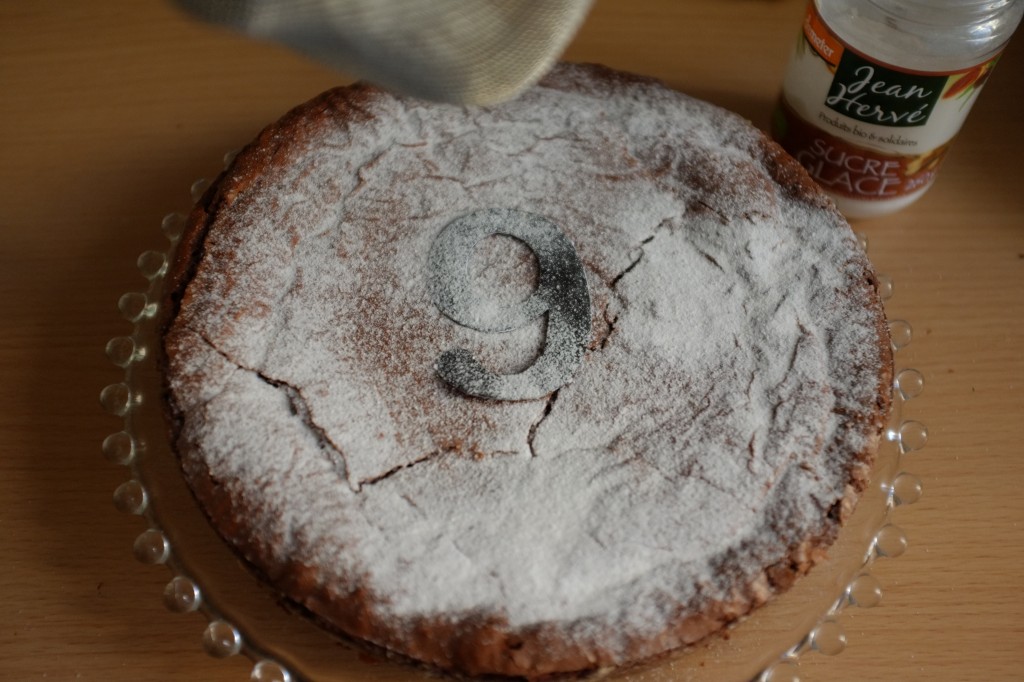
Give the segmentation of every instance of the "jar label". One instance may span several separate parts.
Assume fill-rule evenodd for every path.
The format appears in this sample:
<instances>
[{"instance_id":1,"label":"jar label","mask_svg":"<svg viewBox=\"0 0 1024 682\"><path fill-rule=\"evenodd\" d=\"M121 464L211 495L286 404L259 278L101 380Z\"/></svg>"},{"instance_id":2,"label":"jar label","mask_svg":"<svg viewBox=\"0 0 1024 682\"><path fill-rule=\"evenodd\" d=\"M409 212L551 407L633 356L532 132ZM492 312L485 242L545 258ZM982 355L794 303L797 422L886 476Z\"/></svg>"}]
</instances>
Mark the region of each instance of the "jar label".
<instances>
[{"instance_id":1,"label":"jar label","mask_svg":"<svg viewBox=\"0 0 1024 682\"><path fill-rule=\"evenodd\" d=\"M773 124L773 136L794 156L803 163L819 183L836 194L859 199L887 199L902 196L928 186L950 142L959 129L998 58L954 72L925 72L907 69L871 58L847 44L827 25L811 1L783 86L783 96Z\"/></svg>"},{"instance_id":2,"label":"jar label","mask_svg":"<svg viewBox=\"0 0 1024 682\"><path fill-rule=\"evenodd\" d=\"M926 125L948 77L912 74L883 66L867 59L852 50L844 50L824 103L831 109L862 122L895 127L921 126Z\"/></svg>"},{"instance_id":3,"label":"jar label","mask_svg":"<svg viewBox=\"0 0 1024 682\"><path fill-rule=\"evenodd\" d=\"M849 142L849 138L859 138L864 132L857 123L845 124L833 115L832 122L837 129L846 133L844 137L831 134L818 125L807 122L782 99L776 112L773 124L773 135L804 167L818 184L832 193L851 198L876 200L891 199L913 193L930 185L948 148L948 143L920 155L893 154ZM892 144L898 144L899 133L892 133L889 139Z\"/></svg>"}]
</instances>

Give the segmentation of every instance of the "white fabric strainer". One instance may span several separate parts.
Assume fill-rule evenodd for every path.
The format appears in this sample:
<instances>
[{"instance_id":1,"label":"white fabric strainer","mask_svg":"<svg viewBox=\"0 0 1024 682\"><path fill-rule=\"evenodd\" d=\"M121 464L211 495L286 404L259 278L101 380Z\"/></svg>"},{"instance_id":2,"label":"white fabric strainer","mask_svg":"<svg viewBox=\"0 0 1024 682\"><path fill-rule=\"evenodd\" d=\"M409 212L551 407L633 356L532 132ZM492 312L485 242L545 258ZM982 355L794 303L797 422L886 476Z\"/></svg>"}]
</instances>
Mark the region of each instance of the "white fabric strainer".
<instances>
[{"instance_id":1,"label":"white fabric strainer","mask_svg":"<svg viewBox=\"0 0 1024 682\"><path fill-rule=\"evenodd\" d=\"M592 0L175 0L177 4L199 18L236 28L250 35L278 41L325 63L394 90L424 98L461 103L489 104L512 97L541 77L556 60L585 17Z\"/></svg>"}]
</instances>

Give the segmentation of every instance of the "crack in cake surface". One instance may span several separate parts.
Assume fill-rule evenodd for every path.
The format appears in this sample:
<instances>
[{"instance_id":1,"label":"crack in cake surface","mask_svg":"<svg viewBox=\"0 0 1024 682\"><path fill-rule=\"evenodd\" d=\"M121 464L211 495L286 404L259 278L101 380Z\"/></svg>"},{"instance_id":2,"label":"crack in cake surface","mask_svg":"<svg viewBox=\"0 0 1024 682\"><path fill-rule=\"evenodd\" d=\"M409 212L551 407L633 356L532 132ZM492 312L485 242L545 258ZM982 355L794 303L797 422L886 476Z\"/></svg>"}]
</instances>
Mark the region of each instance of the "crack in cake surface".
<instances>
[{"instance_id":1,"label":"crack in cake surface","mask_svg":"<svg viewBox=\"0 0 1024 682\"><path fill-rule=\"evenodd\" d=\"M341 450L331 439L325 429L316 423L310 412L308 404L302 394L300 389L286 382L269 376L259 369L247 367L233 358L226 352L220 348L204 334L195 330L190 330L197 336L212 350L237 369L251 374L265 384L281 391L286 397L293 413L305 426L327 452L336 466L338 477L349 482L348 469L344 454ZM359 485L354 485L353 490L358 491Z\"/></svg>"}]
</instances>

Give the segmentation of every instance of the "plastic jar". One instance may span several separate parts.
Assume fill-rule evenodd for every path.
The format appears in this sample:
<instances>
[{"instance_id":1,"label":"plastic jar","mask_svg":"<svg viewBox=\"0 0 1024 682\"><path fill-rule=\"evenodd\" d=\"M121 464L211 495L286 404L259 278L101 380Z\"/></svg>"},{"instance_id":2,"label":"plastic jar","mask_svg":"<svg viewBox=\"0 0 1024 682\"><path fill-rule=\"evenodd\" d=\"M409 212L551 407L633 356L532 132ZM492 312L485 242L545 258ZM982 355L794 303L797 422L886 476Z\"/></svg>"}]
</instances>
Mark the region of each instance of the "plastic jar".
<instances>
[{"instance_id":1,"label":"plastic jar","mask_svg":"<svg viewBox=\"0 0 1024 682\"><path fill-rule=\"evenodd\" d=\"M783 82L779 105L773 118L772 135L805 166L849 218L880 216L902 208L919 198L931 186L941 161L1024 12L1024 0L812 0Z\"/></svg>"}]
</instances>

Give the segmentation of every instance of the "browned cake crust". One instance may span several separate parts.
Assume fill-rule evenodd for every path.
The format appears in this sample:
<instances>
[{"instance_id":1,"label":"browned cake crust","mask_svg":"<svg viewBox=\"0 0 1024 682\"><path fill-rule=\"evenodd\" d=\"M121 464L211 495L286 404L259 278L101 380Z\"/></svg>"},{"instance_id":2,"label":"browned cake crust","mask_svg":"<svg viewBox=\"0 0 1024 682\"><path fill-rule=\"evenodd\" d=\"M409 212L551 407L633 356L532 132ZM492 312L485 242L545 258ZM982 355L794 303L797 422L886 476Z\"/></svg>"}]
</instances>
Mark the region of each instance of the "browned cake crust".
<instances>
[{"instance_id":1,"label":"browned cake crust","mask_svg":"<svg viewBox=\"0 0 1024 682\"><path fill-rule=\"evenodd\" d=\"M596 66L564 66L516 103L481 111L404 100L363 84L331 90L287 114L244 149L194 208L168 274L164 354L171 439L193 491L219 533L272 586L330 628L418 662L461 674L540 678L633 664L701 640L766 602L821 560L864 488L888 410L892 372L889 339L873 273L842 218L796 162L744 121L646 79ZM464 397L436 377L432 360L466 334L430 306L418 269L433 235L459 214L496 205L543 213L565 231L579 252L591 289L593 323L582 366L571 384L540 400L511 403ZM708 277L695 275L671 292L675 262L707 268L717 293L702 303L711 330L687 336L694 319L678 309ZM716 511L731 499L741 520L674 518L671 508L692 498ZM467 498L481 493L482 518L508 517L486 533L466 521ZM519 511L520 506L547 504L553 491L573 500L553 519ZM553 185L546 196L532 184L531 172L551 183L576 172L580 199ZM503 570L511 556L542 577L523 583ZM663 349L664 330L676 328L687 355ZM651 228L642 234L614 222L631 211ZM490 172L505 158L530 159L517 173ZM789 254L766 273L757 267L777 249ZM525 500L493 488L507 482L536 497ZM546 536L522 527L565 520ZM388 415L370 434L361 427L378 412ZM615 477L594 495L576 490ZM637 552L649 557L650 571L631 559ZM639 509L636 519L620 519L619 509ZM655 245L684 260L662 261ZM475 602L447 596L451 591L471 593ZM448 527L453 537L421 538ZM630 535L651 532L635 547ZM687 362L705 353L722 359ZM534 334L525 347L544 348Z\"/></svg>"}]
</instances>

